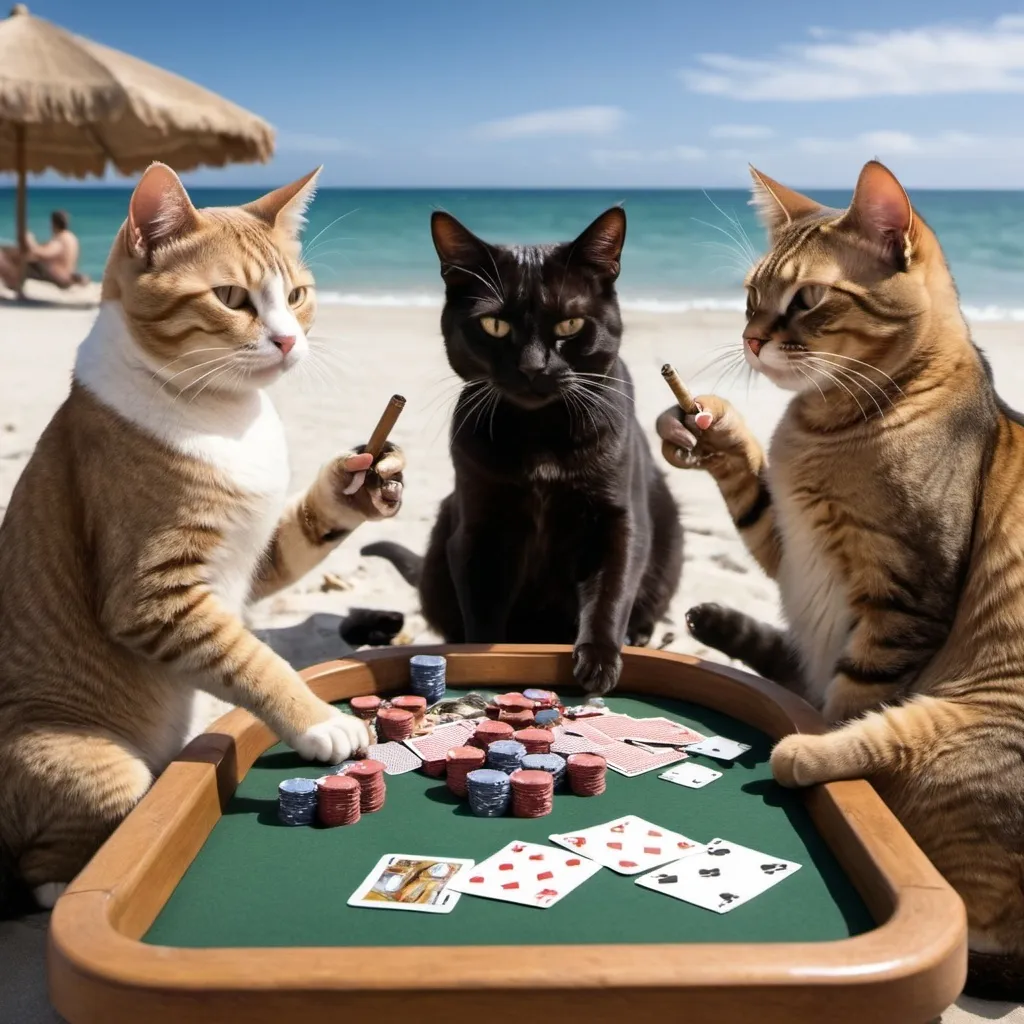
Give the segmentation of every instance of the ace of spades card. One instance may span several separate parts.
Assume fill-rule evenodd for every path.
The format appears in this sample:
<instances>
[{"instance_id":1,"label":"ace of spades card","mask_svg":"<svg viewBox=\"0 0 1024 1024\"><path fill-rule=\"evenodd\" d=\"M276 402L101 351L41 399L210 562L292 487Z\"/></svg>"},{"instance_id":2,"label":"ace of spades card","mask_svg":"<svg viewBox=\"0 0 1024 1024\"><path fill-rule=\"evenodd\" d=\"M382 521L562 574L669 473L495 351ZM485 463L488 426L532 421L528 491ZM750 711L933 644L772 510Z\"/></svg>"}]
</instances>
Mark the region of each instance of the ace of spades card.
<instances>
[{"instance_id":1,"label":"ace of spades card","mask_svg":"<svg viewBox=\"0 0 1024 1024\"><path fill-rule=\"evenodd\" d=\"M635 884L719 913L726 913L747 902L799 870L799 864L766 855L717 837L700 853L666 865L637 879Z\"/></svg>"},{"instance_id":2,"label":"ace of spades card","mask_svg":"<svg viewBox=\"0 0 1024 1024\"><path fill-rule=\"evenodd\" d=\"M578 853L620 874L632 875L648 870L658 865L700 852L705 847L684 836L635 816L627 816L603 824L571 833L550 835L550 841Z\"/></svg>"},{"instance_id":3,"label":"ace of spades card","mask_svg":"<svg viewBox=\"0 0 1024 1024\"><path fill-rule=\"evenodd\" d=\"M461 893L546 909L552 906L600 870L600 865L576 854L532 843L514 841L470 870L461 872L451 884L451 888Z\"/></svg>"}]
</instances>

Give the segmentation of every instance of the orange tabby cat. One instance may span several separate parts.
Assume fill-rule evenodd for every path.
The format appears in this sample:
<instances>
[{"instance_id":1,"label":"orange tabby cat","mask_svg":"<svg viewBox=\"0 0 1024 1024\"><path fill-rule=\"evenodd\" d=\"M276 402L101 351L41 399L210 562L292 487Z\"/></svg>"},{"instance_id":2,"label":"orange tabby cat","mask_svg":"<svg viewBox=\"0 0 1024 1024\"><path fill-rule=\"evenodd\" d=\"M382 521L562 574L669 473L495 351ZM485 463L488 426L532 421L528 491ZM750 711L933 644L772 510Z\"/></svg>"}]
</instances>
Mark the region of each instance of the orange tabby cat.
<instances>
[{"instance_id":1,"label":"orange tabby cat","mask_svg":"<svg viewBox=\"0 0 1024 1024\"><path fill-rule=\"evenodd\" d=\"M99 318L79 349L69 397L52 418L19 480L0 528L0 864L32 887L40 904L50 904L186 741L196 688L249 709L304 757L336 763L369 743L366 727L315 697L293 669L245 627L243 606L299 579L365 519L392 516L400 506L403 457L391 446L373 468L370 454L344 454L325 465L308 491L287 502L288 462L283 429L265 388L305 357L315 310L313 279L301 259L298 235L318 171L241 208L196 210L172 170L155 163L140 180L107 263Z\"/></svg>"},{"instance_id":2,"label":"orange tabby cat","mask_svg":"<svg viewBox=\"0 0 1024 1024\"><path fill-rule=\"evenodd\" d=\"M703 466L714 476L741 536L766 573L778 582L788 633L710 604L693 609L687 618L696 637L805 694L837 728L827 734L787 736L772 751L773 775L787 787L868 776L968 906L971 990L980 995L1024 997L1024 424L997 398L986 361L971 340L940 245L890 171L874 161L864 167L848 211L831 210L755 172L755 197L771 233L772 249L749 273L744 357L754 369L794 394L765 455L735 409L712 395L697 399L704 411L681 422L678 408L658 420L666 458L678 467Z\"/></svg>"}]
</instances>

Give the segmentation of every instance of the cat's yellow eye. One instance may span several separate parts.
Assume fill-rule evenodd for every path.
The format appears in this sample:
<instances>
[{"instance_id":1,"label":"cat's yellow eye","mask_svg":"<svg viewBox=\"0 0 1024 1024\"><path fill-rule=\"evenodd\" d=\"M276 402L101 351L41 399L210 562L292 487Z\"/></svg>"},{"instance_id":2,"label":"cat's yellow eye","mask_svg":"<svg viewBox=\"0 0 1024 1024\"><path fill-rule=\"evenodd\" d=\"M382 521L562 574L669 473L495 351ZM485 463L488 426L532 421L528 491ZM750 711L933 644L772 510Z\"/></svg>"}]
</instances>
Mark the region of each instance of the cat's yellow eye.
<instances>
[{"instance_id":1,"label":"cat's yellow eye","mask_svg":"<svg viewBox=\"0 0 1024 1024\"><path fill-rule=\"evenodd\" d=\"M305 299L307 288L299 286L291 291L288 297L288 301L291 306L297 306Z\"/></svg>"},{"instance_id":2,"label":"cat's yellow eye","mask_svg":"<svg viewBox=\"0 0 1024 1024\"><path fill-rule=\"evenodd\" d=\"M564 320L556 324L554 328L554 332L557 337L564 338L572 337L580 332L584 325L584 319L579 317Z\"/></svg>"},{"instance_id":3,"label":"cat's yellow eye","mask_svg":"<svg viewBox=\"0 0 1024 1024\"><path fill-rule=\"evenodd\" d=\"M248 293L246 289L239 286L229 285L227 286L220 286L213 289L214 294L228 308L234 310L242 309L248 302Z\"/></svg>"},{"instance_id":4,"label":"cat's yellow eye","mask_svg":"<svg viewBox=\"0 0 1024 1024\"><path fill-rule=\"evenodd\" d=\"M498 339L506 337L510 331L510 324L506 321L492 317L481 317L479 322L484 331L489 335Z\"/></svg>"},{"instance_id":5,"label":"cat's yellow eye","mask_svg":"<svg viewBox=\"0 0 1024 1024\"><path fill-rule=\"evenodd\" d=\"M820 303L827 292L827 288L822 285L813 284L803 286L797 290L790 302L789 309L795 312L811 309Z\"/></svg>"}]
</instances>

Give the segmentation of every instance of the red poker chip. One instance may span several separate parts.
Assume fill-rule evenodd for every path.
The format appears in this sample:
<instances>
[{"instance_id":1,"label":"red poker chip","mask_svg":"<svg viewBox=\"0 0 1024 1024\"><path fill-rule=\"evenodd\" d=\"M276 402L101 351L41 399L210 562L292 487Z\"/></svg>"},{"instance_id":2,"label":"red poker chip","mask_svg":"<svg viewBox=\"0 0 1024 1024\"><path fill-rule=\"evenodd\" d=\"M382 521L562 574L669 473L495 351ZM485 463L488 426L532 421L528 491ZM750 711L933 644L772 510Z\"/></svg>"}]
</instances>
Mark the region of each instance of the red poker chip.
<instances>
[{"instance_id":1,"label":"red poker chip","mask_svg":"<svg viewBox=\"0 0 1024 1024\"><path fill-rule=\"evenodd\" d=\"M390 702L392 707L411 712L417 721L424 716L426 710L427 704L426 698L418 695L404 695L393 698Z\"/></svg>"},{"instance_id":2,"label":"red poker chip","mask_svg":"<svg viewBox=\"0 0 1024 1024\"><path fill-rule=\"evenodd\" d=\"M517 730L533 726L535 722L534 711L525 709L521 710L508 710L502 709L499 714L499 722L503 722L512 726L514 730Z\"/></svg>"},{"instance_id":3,"label":"red poker chip","mask_svg":"<svg viewBox=\"0 0 1024 1024\"><path fill-rule=\"evenodd\" d=\"M607 766L606 759L600 755L588 753L571 754L567 760L567 771L571 790L575 794L581 796L596 796L604 792L606 788Z\"/></svg>"},{"instance_id":4,"label":"red poker chip","mask_svg":"<svg viewBox=\"0 0 1024 1024\"><path fill-rule=\"evenodd\" d=\"M490 743L513 738L514 730L512 726L506 722L488 720L480 724L477 728L473 738L476 743L484 751Z\"/></svg>"},{"instance_id":5,"label":"red poker chip","mask_svg":"<svg viewBox=\"0 0 1024 1024\"><path fill-rule=\"evenodd\" d=\"M525 697L521 693L511 692L496 697L493 702L500 710L507 711L533 710L534 702Z\"/></svg>"},{"instance_id":6,"label":"red poker chip","mask_svg":"<svg viewBox=\"0 0 1024 1024\"><path fill-rule=\"evenodd\" d=\"M488 719L493 720L498 720L501 710L496 703L490 703L485 708L485 713Z\"/></svg>"},{"instance_id":7,"label":"red poker chip","mask_svg":"<svg viewBox=\"0 0 1024 1024\"><path fill-rule=\"evenodd\" d=\"M511 774L510 781L512 792L512 808L514 816L525 818L541 817L551 813L553 807L554 785L553 775L544 771L519 769Z\"/></svg>"},{"instance_id":8,"label":"red poker chip","mask_svg":"<svg viewBox=\"0 0 1024 1024\"><path fill-rule=\"evenodd\" d=\"M345 775L330 775L317 782L317 816L322 824L330 827L357 823L361 816L361 794L362 788L358 780Z\"/></svg>"},{"instance_id":9,"label":"red poker chip","mask_svg":"<svg viewBox=\"0 0 1024 1024\"><path fill-rule=\"evenodd\" d=\"M398 708L383 708L377 714L376 722L381 734L388 740L399 741L412 737L415 727L415 717L412 712Z\"/></svg>"},{"instance_id":10,"label":"red poker chip","mask_svg":"<svg viewBox=\"0 0 1024 1024\"><path fill-rule=\"evenodd\" d=\"M535 727L526 727L515 733L515 739L524 745L528 754L534 754L549 753L551 745L554 741L554 734L546 729Z\"/></svg>"},{"instance_id":11,"label":"red poker chip","mask_svg":"<svg viewBox=\"0 0 1024 1024\"><path fill-rule=\"evenodd\" d=\"M375 695L365 695L351 698L349 703L354 714L358 717L364 720L372 720L376 715L382 703L381 698Z\"/></svg>"},{"instance_id":12,"label":"red poker chip","mask_svg":"<svg viewBox=\"0 0 1024 1024\"><path fill-rule=\"evenodd\" d=\"M360 809L362 813L372 813L378 811L383 807L386 797L386 784L384 780L384 763L372 759L366 759L350 766L343 774L356 779L360 787Z\"/></svg>"},{"instance_id":13,"label":"red poker chip","mask_svg":"<svg viewBox=\"0 0 1024 1024\"><path fill-rule=\"evenodd\" d=\"M437 778L445 775L447 763L445 759L439 759L431 761L423 761L420 766L420 770L429 777Z\"/></svg>"},{"instance_id":14,"label":"red poker chip","mask_svg":"<svg viewBox=\"0 0 1024 1024\"><path fill-rule=\"evenodd\" d=\"M466 777L469 772L484 766L486 756L483 751L476 747L466 746L461 746L449 750L446 757L446 779L448 787L456 796L463 798L467 796Z\"/></svg>"}]
</instances>

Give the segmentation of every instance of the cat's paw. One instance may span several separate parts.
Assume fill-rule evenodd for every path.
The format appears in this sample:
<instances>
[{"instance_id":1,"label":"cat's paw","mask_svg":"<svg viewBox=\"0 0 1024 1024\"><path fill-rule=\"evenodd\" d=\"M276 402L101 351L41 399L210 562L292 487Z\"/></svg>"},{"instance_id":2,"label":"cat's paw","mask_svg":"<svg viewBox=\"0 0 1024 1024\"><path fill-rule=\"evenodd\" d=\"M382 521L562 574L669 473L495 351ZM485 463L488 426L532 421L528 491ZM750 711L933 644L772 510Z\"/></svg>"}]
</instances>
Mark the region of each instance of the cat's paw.
<instances>
[{"instance_id":1,"label":"cat's paw","mask_svg":"<svg viewBox=\"0 0 1024 1024\"><path fill-rule=\"evenodd\" d=\"M341 508L353 510L363 518L376 520L389 518L397 514L401 506L403 493L403 473L406 463L404 453L395 445L387 443L375 463L361 446L350 453L337 457L326 468L331 478L330 496Z\"/></svg>"},{"instance_id":2,"label":"cat's paw","mask_svg":"<svg viewBox=\"0 0 1024 1024\"><path fill-rule=\"evenodd\" d=\"M579 643L573 651L573 666L574 678L584 691L593 695L603 695L614 689L617 684L622 669L622 660L619 648L610 645L595 643Z\"/></svg>"},{"instance_id":3,"label":"cat's paw","mask_svg":"<svg viewBox=\"0 0 1024 1024\"><path fill-rule=\"evenodd\" d=\"M305 760L336 764L348 759L357 753L365 751L370 744L370 735L365 723L354 716L345 714L331 707L331 715L326 719L313 725L287 743Z\"/></svg>"},{"instance_id":4,"label":"cat's paw","mask_svg":"<svg viewBox=\"0 0 1024 1024\"><path fill-rule=\"evenodd\" d=\"M52 909L59 898L67 888L68 883L58 882L48 882L35 887L33 890L33 895L36 902L41 908L48 910Z\"/></svg>"},{"instance_id":5,"label":"cat's paw","mask_svg":"<svg viewBox=\"0 0 1024 1024\"><path fill-rule=\"evenodd\" d=\"M673 466L684 469L705 467L712 468L714 462L724 456L743 453L750 437L749 431L739 414L726 400L710 395L702 395L694 399L701 410L694 415L685 415L677 405L662 413L657 420L656 430L663 443L662 456Z\"/></svg>"},{"instance_id":6,"label":"cat's paw","mask_svg":"<svg viewBox=\"0 0 1024 1024\"><path fill-rule=\"evenodd\" d=\"M710 602L691 607L686 613L685 619L688 630L692 637L705 646L715 649L721 649L723 638L723 628L728 622L730 615L730 609L716 603Z\"/></svg>"},{"instance_id":7,"label":"cat's paw","mask_svg":"<svg viewBox=\"0 0 1024 1024\"><path fill-rule=\"evenodd\" d=\"M776 744L771 753L770 763L773 776L780 785L789 788L798 788L810 786L828 780L823 771L821 752L822 737L813 735L793 734L785 737Z\"/></svg>"}]
</instances>

